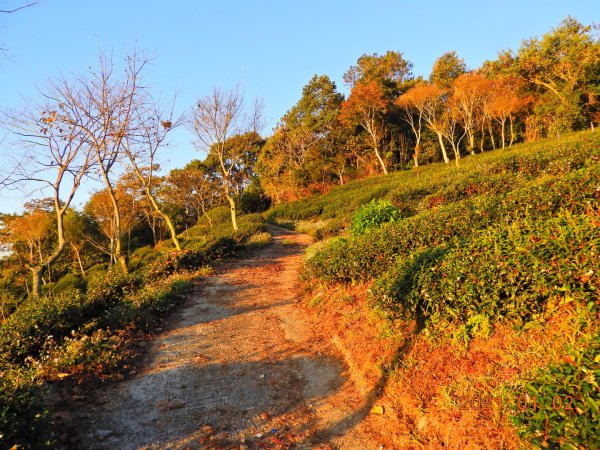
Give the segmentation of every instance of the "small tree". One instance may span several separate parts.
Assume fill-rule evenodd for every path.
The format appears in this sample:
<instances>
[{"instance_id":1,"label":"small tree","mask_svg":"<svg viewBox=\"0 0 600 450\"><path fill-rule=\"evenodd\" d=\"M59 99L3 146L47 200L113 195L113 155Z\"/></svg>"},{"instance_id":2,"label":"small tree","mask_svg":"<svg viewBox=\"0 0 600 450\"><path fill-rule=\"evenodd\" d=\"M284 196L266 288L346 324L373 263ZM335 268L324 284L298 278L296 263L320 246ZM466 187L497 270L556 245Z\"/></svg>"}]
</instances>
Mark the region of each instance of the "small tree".
<instances>
[{"instance_id":1,"label":"small tree","mask_svg":"<svg viewBox=\"0 0 600 450\"><path fill-rule=\"evenodd\" d=\"M441 86L447 88L461 75L468 71L463 59L459 57L456 51L450 51L441 56L434 62L429 79L430 82Z\"/></svg>"},{"instance_id":2,"label":"small tree","mask_svg":"<svg viewBox=\"0 0 600 450\"><path fill-rule=\"evenodd\" d=\"M86 133L64 121L58 109L62 104L53 97L54 92L51 88L47 95L48 101L44 106L31 105L22 111L5 113L3 121L15 138L14 142L20 150L7 156L6 167L8 171L1 186L4 189L19 188L25 185L29 187L34 183L41 190L49 190L52 194L53 209L56 217L56 243L52 252L44 259L35 264L31 263L29 267L32 273L32 292L35 297L41 294L41 284L43 275L58 258L67 244L65 237L64 217L83 179L93 166L93 157Z\"/></svg>"},{"instance_id":3,"label":"small tree","mask_svg":"<svg viewBox=\"0 0 600 450\"><path fill-rule=\"evenodd\" d=\"M465 74L461 75L453 82L451 100L453 107L460 118L461 124L465 132L467 139L467 146L470 153L475 155L475 135L479 128L483 127L483 123L485 119L483 112L484 104L491 91L492 83L489 79L475 72ZM482 137L484 133L482 130Z\"/></svg>"},{"instance_id":4,"label":"small tree","mask_svg":"<svg viewBox=\"0 0 600 450\"><path fill-rule=\"evenodd\" d=\"M163 219L169 230L171 239L177 250L181 250L179 239L171 218L161 206L156 193L156 183L155 170L157 166L155 161L158 152L165 145L169 133L182 123L180 119L173 121L173 104L167 112L151 104L144 105L140 102L134 114L134 120L130 128L131 132L127 134L123 142L123 149L126 155L133 173L137 178L148 201L158 216Z\"/></svg>"},{"instance_id":5,"label":"small tree","mask_svg":"<svg viewBox=\"0 0 600 450\"><path fill-rule=\"evenodd\" d=\"M210 208L216 206L221 197L217 194L220 188L217 177L212 168L197 159L187 164L184 168L172 170L168 175L159 193L164 203L171 203L183 209L187 216L192 216L196 223L203 214L212 226L212 221L207 212Z\"/></svg>"},{"instance_id":6,"label":"small tree","mask_svg":"<svg viewBox=\"0 0 600 450\"><path fill-rule=\"evenodd\" d=\"M227 144L230 138L237 135L242 135L252 132L258 133L262 127L262 105L261 101L255 101L250 112L246 114L243 95L237 88L226 92L215 87L211 94L199 100L192 112L189 125L196 138L195 144L198 149L204 149L216 158L222 181L222 187L223 193L230 206L232 225L234 230L238 230L235 194L235 171L244 156L244 148Z\"/></svg>"},{"instance_id":7,"label":"small tree","mask_svg":"<svg viewBox=\"0 0 600 450\"><path fill-rule=\"evenodd\" d=\"M502 148L506 148L506 122L509 121L510 125L510 138L509 147L512 146L515 137L514 132L514 116L521 111L530 103L530 97L523 97L518 94L519 82L513 79L500 78L494 81L492 85L492 95L490 100L487 105L488 115L500 125Z\"/></svg>"},{"instance_id":8,"label":"small tree","mask_svg":"<svg viewBox=\"0 0 600 450\"><path fill-rule=\"evenodd\" d=\"M382 87L376 81L371 81L365 84L361 83L356 84L352 90L349 98L342 104L342 108L340 114L340 121L345 124L351 126L359 125L366 131L370 138L371 142L371 147L379 163L384 174L388 173L386 165L381 155L381 143L385 134L385 123L384 116L388 109L388 104Z\"/></svg>"},{"instance_id":9,"label":"small tree","mask_svg":"<svg viewBox=\"0 0 600 450\"><path fill-rule=\"evenodd\" d=\"M398 102L406 108L414 108L414 110L425 123L429 129L436 133L445 164L449 162L444 142L444 130L445 124L443 116L447 94L446 90L437 85L432 84L425 82L419 82L399 98Z\"/></svg>"}]
</instances>

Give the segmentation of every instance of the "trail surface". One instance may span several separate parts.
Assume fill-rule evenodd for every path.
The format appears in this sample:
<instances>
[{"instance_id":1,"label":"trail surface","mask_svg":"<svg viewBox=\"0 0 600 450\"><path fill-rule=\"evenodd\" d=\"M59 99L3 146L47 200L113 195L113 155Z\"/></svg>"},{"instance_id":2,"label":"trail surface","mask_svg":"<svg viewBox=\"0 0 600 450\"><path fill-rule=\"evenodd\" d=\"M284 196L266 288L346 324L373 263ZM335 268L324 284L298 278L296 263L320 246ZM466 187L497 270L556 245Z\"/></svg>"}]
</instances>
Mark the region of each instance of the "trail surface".
<instances>
[{"instance_id":1,"label":"trail surface","mask_svg":"<svg viewBox=\"0 0 600 450\"><path fill-rule=\"evenodd\" d=\"M190 299L172 316L166 329L150 343L138 374L127 380L102 387L95 400L76 414L81 420L79 441L82 448L100 449L317 448L369 449L378 447L354 429L360 418L355 413L362 401L349 377L343 361L332 347L328 336L300 303L298 272L302 263L302 253L311 240L308 236L271 226L274 243L261 249L245 252L236 259L222 263L213 275L199 281Z\"/></svg>"}]
</instances>

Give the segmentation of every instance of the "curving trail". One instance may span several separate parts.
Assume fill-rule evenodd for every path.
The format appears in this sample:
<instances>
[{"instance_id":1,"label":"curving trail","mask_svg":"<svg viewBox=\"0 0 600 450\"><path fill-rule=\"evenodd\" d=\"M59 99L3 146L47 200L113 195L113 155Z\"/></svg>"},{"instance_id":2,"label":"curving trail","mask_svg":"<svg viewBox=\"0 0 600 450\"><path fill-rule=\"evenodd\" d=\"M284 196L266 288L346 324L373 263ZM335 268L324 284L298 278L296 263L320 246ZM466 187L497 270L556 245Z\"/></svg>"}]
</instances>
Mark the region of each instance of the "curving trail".
<instances>
[{"instance_id":1,"label":"curving trail","mask_svg":"<svg viewBox=\"0 0 600 450\"><path fill-rule=\"evenodd\" d=\"M298 272L301 267L304 248L311 242L308 236L271 226L274 243L261 249L247 252L219 265L214 275L200 280L189 300L172 316L166 329L150 343L138 374L127 380L102 387L95 400L75 413L80 422L78 447L94 449L174 449L315 448L374 449L380 446L358 431L355 425L364 418L364 401L348 375L345 364L330 342L330 337L300 303Z\"/></svg>"}]
</instances>

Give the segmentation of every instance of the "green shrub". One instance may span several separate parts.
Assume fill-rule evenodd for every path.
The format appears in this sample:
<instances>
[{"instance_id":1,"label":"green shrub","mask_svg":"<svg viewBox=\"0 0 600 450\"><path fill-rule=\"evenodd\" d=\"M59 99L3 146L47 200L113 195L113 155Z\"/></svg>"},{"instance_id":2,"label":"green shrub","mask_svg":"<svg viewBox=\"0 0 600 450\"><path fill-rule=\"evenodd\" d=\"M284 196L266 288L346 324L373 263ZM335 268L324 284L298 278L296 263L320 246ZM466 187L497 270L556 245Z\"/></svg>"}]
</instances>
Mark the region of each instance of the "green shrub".
<instances>
[{"instance_id":1,"label":"green shrub","mask_svg":"<svg viewBox=\"0 0 600 450\"><path fill-rule=\"evenodd\" d=\"M247 241L245 245L249 248L257 248L262 247L271 243L272 241L272 235L268 232L263 232L252 235Z\"/></svg>"},{"instance_id":2,"label":"green shrub","mask_svg":"<svg viewBox=\"0 0 600 450\"><path fill-rule=\"evenodd\" d=\"M64 337L88 322L103 315L105 311L115 305L129 292L134 291L139 284L139 280L132 277L120 274L113 274L90 285L86 296L80 293L52 294L38 298L31 298L22 303L6 322L0 325L0 363L5 364L20 364L28 357L37 357L45 346L59 341Z\"/></svg>"},{"instance_id":3,"label":"green shrub","mask_svg":"<svg viewBox=\"0 0 600 450\"><path fill-rule=\"evenodd\" d=\"M262 188L258 183L254 183L254 185L244 191L242 195L239 198L239 208L244 214L253 213L259 213L267 210L271 205L271 199L267 196Z\"/></svg>"},{"instance_id":4,"label":"green shrub","mask_svg":"<svg viewBox=\"0 0 600 450\"><path fill-rule=\"evenodd\" d=\"M89 268L86 272L86 281L88 286L98 283L101 280L105 278L108 272L108 264L104 263L100 263L102 264L97 264Z\"/></svg>"},{"instance_id":5,"label":"green shrub","mask_svg":"<svg viewBox=\"0 0 600 450\"><path fill-rule=\"evenodd\" d=\"M21 303L22 299L8 291L4 291L0 290L0 323L8 318L18 306Z\"/></svg>"},{"instance_id":6,"label":"green shrub","mask_svg":"<svg viewBox=\"0 0 600 450\"><path fill-rule=\"evenodd\" d=\"M600 337L597 336L581 349L571 348L564 363L543 368L529 381L515 390L517 404L513 411L512 420L521 438L538 448L559 449L596 449L600 448L600 358L598 351L600 347Z\"/></svg>"},{"instance_id":7,"label":"green shrub","mask_svg":"<svg viewBox=\"0 0 600 450\"><path fill-rule=\"evenodd\" d=\"M40 387L36 380L36 371L30 368L15 367L2 369L0 373L0 448L53 448L50 438L50 422L48 412L44 407Z\"/></svg>"},{"instance_id":8,"label":"green shrub","mask_svg":"<svg viewBox=\"0 0 600 450\"><path fill-rule=\"evenodd\" d=\"M428 211L395 223L385 224L365 235L352 236L343 244L330 248L326 246L315 253L313 257L306 260L305 275L331 281L348 282L372 279L387 271L395 262L398 257L406 258L419 250L446 244L455 237L467 238L477 231L497 223L509 223L521 217L546 218L552 217L563 208L578 214L584 213L589 207L600 209L600 166L594 166L560 177L548 177L532 181L520 189L497 195L485 195L442 206L433 211Z\"/></svg>"},{"instance_id":9,"label":"green shrub","mask_svg":"<svg viewBox=\"0 0 600 450\"><path fill-rule=\"evenodd\" d=\"M74 292L85 292L87 286L87 282L79 274L68 273L59 280L53 285L52 291L57 294L61 293Z\"/></svg>"},{"instance_id":10,"label":"green shrub","mask_svg":"<svg viewBox=\"0 0 600 450\"><path fill-rule=\"evenodd\" d=\"M563 211L554 218L546 220L520 219L509 225L501 224L489 228L464 241L455 240L447 246L430 249L415 254L403 261L398 268L387 273L375 283L371 291L377 305L391 314L412 317L416 314L423 314L432 325L453 323L466 327L463 331L467 339L472 327L483 320L493 323L502 320L508 320L521 326L544 313L550 303L555 303L560 299L571 299L585 304L600 292L600 260L597 256L600 251L600 226L588 215L573 215Z\"/></svg>"},{"instance_id":11,"label":"green shrub","mask_svg":"<svg viewBox=\"0 0 600 450\"><path fill-rule=\"evenodd\" d=\"M211 227L229 222L231 222L231 214L229 206L219 206L208 211L206 215L201 216L198 221L198 225L202 227Z\"/></svg>"},{"instance_id":12,"label":"green shrub","mask_svg":"<svg viewBox=\"0 0 600 450\"><path fill-rule=\"evenodd\" d=\"M154 260L162 253L151 246L145 246L136 249L129 257L128 264L130 270L136 270L141 268L150 263Z\"/></svg>"},{"instance_id":13,"label":"green shrub","mask_svg":"<svg viewBox=\"0 0 600 450\"><path fill-rule=\"evenodd\" d=\"M389 223L394 222L400 219L400 212L389 200L372 200L371 202L361 207L352 218L350 228L352 234L357 235L363 234L371 229L379 227L384 223Z\"/></svg>"}]
</instances>

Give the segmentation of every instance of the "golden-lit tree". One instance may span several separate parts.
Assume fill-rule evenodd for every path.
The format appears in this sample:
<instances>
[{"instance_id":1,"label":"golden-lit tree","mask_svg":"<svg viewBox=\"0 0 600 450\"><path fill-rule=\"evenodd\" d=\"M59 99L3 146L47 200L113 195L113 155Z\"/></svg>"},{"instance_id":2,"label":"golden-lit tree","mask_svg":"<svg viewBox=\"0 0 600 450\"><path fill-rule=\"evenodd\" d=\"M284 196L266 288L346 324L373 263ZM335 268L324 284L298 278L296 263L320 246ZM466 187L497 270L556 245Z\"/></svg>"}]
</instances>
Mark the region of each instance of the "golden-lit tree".
<instances>
[{"instance_id":1,"label":"golden-lit tree","mask_svg":"<svg viewBox=\"0 0 600 450\"><path fill-rule=\"evenodd\" d=\"M388 110L388 101L385 97L384 89L376 81L371 81L365 84L359 83L354 86L348 99L342 105L339 120L344 124L348 126L360 126L366 131L370 139L372 149L379 163L384 174L389 173L381 154L381 144L385 134L385 115Z\"/></svg>"},{"instance_id":2,"label":"golden-lit tree","mask_svg":"<svg viewBox=\"0 0 600 450\"><path fill-rule=\"evenodd\" d=\"M449 160L444 143L444 135L445 121L443 115L448 91L437 85L425 82L419 82L399 98L397 103L405 109L411 110L418 115L420 121L424 121L428 128L432 130L437 135L444 162L448 164Z\"/></svg>"},{"instance_id":3,"label":"golden-lit tree","mask_svg":"<svg viewBox=\"0 0 600 450\"><path fill-rule=\"evenodd\" d=\"M52 205L56 219L56 242L52 252L48 254L47 258L29 266L32 273L32 289L34 297L41 294L41 283L43 275L58 258L67 244L65 237L64 217L73 199L83 180L94 166L92 150L88 144L88 136L83 130L72 127L69 122L65 122L58 109L61 105L54 97L56 93L52 84L46 95L48 101L42 105L32 104L20 111L4 113L3 120L18 151L10 151L5 154L5 168L7 172L0 187L4 189L20 188L24 186L30 189L35 186L42 192L50 191L52 195Z\"/></svg>"},{"instance_id":4,"label":"golden-lit tree","mask_svg":"<svg viewBox=\"0 0 600 450\"><path fill-rule=\"evenodd\" d=\"M487 106L488 115L500 125L502 148L506 148L506 132L505 130L507 121L509 121L510 127L510 138L509 147L512 146L515 137L514 132L514 116L528 106L531 100L530 97L524 97L520 95L518 91L520 86L518 80L507 78L501 78L493 81L492 88L492 94Z\"/></svg>"},{"instance_id":5,"label":"golden-lit tree","mask_svg":"<svg viewBox=\"0 0 600 450\"><path fill-rule=\"evenodd\" d=\"M483 125L485 118L483 113L484 105L490 95L492 87L492 81L484 76L476 72L471 72L459 76L452 85L452 95L451 97L452 105L459 117L467 138L467 146L470 153L475 155L475 136L477 132Z\"/></svg>"}]
</instances>

